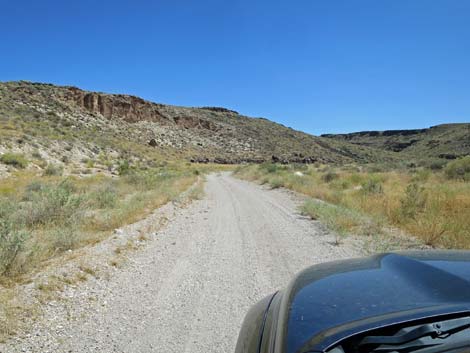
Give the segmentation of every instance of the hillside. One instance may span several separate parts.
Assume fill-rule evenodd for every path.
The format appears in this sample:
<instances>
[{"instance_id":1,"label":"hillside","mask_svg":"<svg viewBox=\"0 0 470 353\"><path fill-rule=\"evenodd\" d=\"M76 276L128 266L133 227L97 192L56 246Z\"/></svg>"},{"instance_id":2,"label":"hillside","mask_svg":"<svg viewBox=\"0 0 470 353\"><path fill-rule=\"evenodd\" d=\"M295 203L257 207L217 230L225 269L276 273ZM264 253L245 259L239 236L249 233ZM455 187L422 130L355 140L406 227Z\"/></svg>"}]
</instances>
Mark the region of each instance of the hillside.
<instances>
[{"instance_id":1,"label":"hillside","mask_svg":"<svg viewBox=\"0 0 470 353\"><path fill-rule=\"evenodd\" d=\"M237 163L270 161L311 163L315 162L334 163L387 161L393 158L391 153L378 153L370 148L310 135L261 118L250 118L228 109L213 107L189 108L153 103L134 96L117 94L109 94L85 91L78 88L20 81L0 83L0 153L12 152L24 154L40 168L43 161L81 168L85 162L89 169L99 164L111 170L116 168L116 161L124 160L137 164L158 163L162 160L184 159L195 162Z\"/></svg>"},{"instance_id":2,"label":"hillside","mask_svg":"<svg viewBox=\"0 0 470 353\"><path fill-rule=\"evenodd\" d=\"M364 146L395 152L401 155L405 155L421 158L455 159L470 154L470 123L463 123L459 124L444 124L422 129L406 130L366 131L344 134L325 134L320 136L337 141L353 143L360 146Z\"/></svg>"}]
</instances>

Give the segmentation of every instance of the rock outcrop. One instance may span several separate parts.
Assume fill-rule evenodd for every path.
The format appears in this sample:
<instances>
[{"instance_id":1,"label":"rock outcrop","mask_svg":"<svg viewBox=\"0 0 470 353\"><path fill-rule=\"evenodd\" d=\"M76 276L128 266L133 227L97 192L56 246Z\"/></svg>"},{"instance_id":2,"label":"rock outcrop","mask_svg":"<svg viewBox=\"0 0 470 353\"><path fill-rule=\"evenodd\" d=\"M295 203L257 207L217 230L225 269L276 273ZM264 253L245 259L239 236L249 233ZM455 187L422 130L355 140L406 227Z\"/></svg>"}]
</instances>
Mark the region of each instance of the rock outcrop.
<instances>
[{"instance_id":1,"label":"rock outcrop","mask_svg":"<svg viewBox=\"0 0 470 353\"><path fill-rule=\"evenodd\" d=\"M67 102L72 102L78 106L92 113L98 113L108 119L122 119L128 122L149 121L157 122L165 124L171 121L160 112L161 105L146 101L138 97L127 95L112 95L94 92L87 92L74 87L67 87L67 90L63 91L61 98Z\"/></svg>"}]
</instances>

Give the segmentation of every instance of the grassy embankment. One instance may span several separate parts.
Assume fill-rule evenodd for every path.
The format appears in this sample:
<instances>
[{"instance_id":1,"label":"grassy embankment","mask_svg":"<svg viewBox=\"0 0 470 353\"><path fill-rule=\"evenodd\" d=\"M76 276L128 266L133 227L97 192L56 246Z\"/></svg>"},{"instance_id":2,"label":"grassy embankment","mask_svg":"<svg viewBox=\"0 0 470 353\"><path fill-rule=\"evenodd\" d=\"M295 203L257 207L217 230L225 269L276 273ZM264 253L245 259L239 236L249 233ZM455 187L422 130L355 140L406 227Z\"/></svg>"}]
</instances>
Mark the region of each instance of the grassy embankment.
<instances>
[{"instance_id":1,"label":"grassy embankment","mask_svg":"<svg viewBox=\"0 0 470 353\"><path fill-rule=\"evenodd\" d=\"M433 171L425 169L379 172L366 172L357 167L334 168L323 166L305 166L301 165L285 166L269 164L240 167L236 172L239 177L267 184L274 188L284 187L312 197L301 206L303 213L324 223L337 234L337 241L348 234L362 234L370 236L382 236L392 229L397 229L421 239L424 243L432 246L448 248L470 249L470 157L450 162L442 171Z\"/></svg>"}]
</instances>

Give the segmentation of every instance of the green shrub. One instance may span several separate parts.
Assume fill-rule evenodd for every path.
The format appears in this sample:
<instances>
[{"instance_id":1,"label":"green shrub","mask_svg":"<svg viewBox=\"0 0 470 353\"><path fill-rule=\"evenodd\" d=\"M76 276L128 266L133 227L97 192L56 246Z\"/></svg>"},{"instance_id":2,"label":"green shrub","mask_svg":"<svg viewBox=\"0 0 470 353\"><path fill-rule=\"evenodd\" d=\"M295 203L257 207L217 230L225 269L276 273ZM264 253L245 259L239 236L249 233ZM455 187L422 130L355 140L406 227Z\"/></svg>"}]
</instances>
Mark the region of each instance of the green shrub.
<instances>
[{"instance_id":1,"label":"green shrub","mask_svg":"<svg viewBox=\"0 0 470 353\"><path fill-rule=\"evenodd\" d=\"M101 189L100 189L94 193L92 197L94 202L97 207L102 209L106 208L110 208L115 206L118 199L118 197L116 189L112 185L108 185Z\"/></svg>"},{"instance_id":2,"label":"green shrub","mask_svg":"<svg viewBox=\"0 0 470 353\"><path fill-rule=\"evenodd\" d=\"M444 170L446 176L450 179L458 179L468 181L470 181L470 155L465 157L461 158L448 163Z\"/></svg>"},{"instance_id":3,"label":"green shrub","mask_svg":"<svg viewBox=\"0 0 470 353\"><path fill-rule=\"evenodd\" d=\"M4 218L0 218L0 275L8 272L17 257L18 253L21 251L28 236L27 232L20 231L14 228L12 222Z\"/></svg>"},{"instance_id":4,"label":"green shrub","mask_svg":"<svg viewBox=\"0 0 470 353\"><path fill-rule=\"evenodd\" d=\"M17 203L11 202L9 199L5 198L0 198L0 219L10 219L11 216L16 212L17 208L18 208Z\"/></svg>"},{"instance_id":5,"label":"green shrub","mask_svg":"<svg viewBox=\"0 0 470 353\"><path fill-rule=\"evenodd\" d=\"M423 169L416 171L412 178L412 181L419 182L426 182L429 178L431 175L431 171L427 169Z\"/></svg>"},{"instance_id":6,"label":"green shrub","mask_svg":"<svg viewBox=\"0 0 470 353\"><path fill-rule=\"evenodd\" d=\"M41 160L43 158L41 154L38 150L35 150L32 154L32 156L33 158Z\"/></svg>"},{"instance_id":7,"label":"green shrub","mask_svg":"<svg viewBox=\"0 0 470 353\"><path fill-rule=\"evenodd\" d=\"M432 160L429 164L429 168L432 170L441 170L446 166L447 162L446 160L438 159L434 160Z\"/></svg>"},{"instance_id":8,"label":"green shrub","mask_svg":"<svg viewBox=\"0 0 470 353\"><path fill-rule=\"evenodd\" d=\"M272 189L275 189L280 188L284 186L284 182L283 182L282 178L278 177L275 177L271 179L270 178L269 183Z\"/></svg>"},{"instance_id":9,"label":"green shrub","mask_svg":"<svg viewBox=\"0 0 470 353\"><path fill-rule=\"evenodd\" d=\"M60 224L64 224L74 218L79 218L81 214L80 211L84 199L79 195L75 194L75 188L71 182L66 180L56 185L46 185L36 192L32 192L29 196L30 201L22 207L21 211L23 220L27 226L33 226L39 224L45 224L49 223Z\"/></svg>"},{"instance_id":10,"label":"green shrub","mask_svg":"<svg viewBox=\"0 0 470 353\"><path fill-rule=\"evenodd\" d=\"M106 153L102 151L102 152L99 153L98 158L99 162L102 164L106 164L107 160L108 162L108 157Z\"/></svg>"},{"instance_id":11,"label":"green shrub","mask_svg":"<svg viewBox=\"0 0 470 353\"><path fill-rule=\"evenodd\" d=\"M410 218L414 219L419 212L423 210L426 204L427 196L425 193L424 187L420 186L417 182L412 182L407 186L404 197L401 201L401 207L400 212L404 218Z\"/></svg>"},{"instance_id":12,"label":"green shrub","mask_svg":"<svg viewBox=\"0 0 470 353\"><path fill-rule=\"evenodd\" d=\"M44 169L43 174L45 176L61 176L63 173L63 166L59 165L52 164L48 164L46 168Z\"/></svg>"},{"instance_id":13,"label":"green shrub","mask_svg":"<svg viewBox=\"0 0 470 353\"><path fill-rule=\"evenodd\" d=\"M368 178L362 185L362 189L361 189L364 194L369 194L367 195L374 194L382 194L383 192L383 185L382 181L377 178Z\"/></svg>"},{"instance_id":14,"label":"green shrub","mask_svg":"<svg viewBox=\"0 0 470 353\"><path fill-rule=\"evenodd\" d=\"M330 171L325 174L322 175L321 178L324 182L328 183L333 181L334 180L339 178L339 175L337 173L333 172Z\"/></svg>"},{"instance_id":15,"label":"green shrub","mask_svg":"<svg viewBox=\"0 0 470 353\"><path fill-rule=\"evenodd\" d=\"M349 180L341 179L336 179L338 180L334 180L330 185L331 188L337 190L345 190L351 187L351 184Z\"/></svg>"},{"instance_id":16,"label":"green shrub","mask_svg":"<svg viewBox=\"0 0 470 353\"><path fill-rule=\"evenodd\" d=\"M26 168L29 162L28 161L23 154L7 153L6 153L1 156L0 157L0 161L8 165L14 166L14 167L23 169Z\"/></svg>"},{"instance_id":17,"label":"green shrub","mask_svg":"<svg viewBox=\"0 0 470 353\"><path fill-rule=\"evenodd\" d=\"M362 183L364 179L364 175L359 173L354 173L350 175L349 178L348 178L352 185L358 185Z\"/></svg>"},{"instance_id":18,"label":"green shrub","mask_svg":"<svg viewBox=\"0 0 470 353\"><path fill-rule=\"evenodd\" d=\"M23 197L23 201L32 201L35 193L37 193L43 190L46 186L45 184L37 180L32 182L25 187L25 189Z\"/></svg>"},{"instance_id":19,"label":"green shrub","mask_svg":"<svg viewBox=\"0 0 470 353\"><path fill-rule=\"evenodd\" d=\"M77 244L79 240L79 236L78 227L73 221L68 224L59 228L53 229L50 233L53 248L57 251L66 251L74 248Z\"/></svg>"},{"instance_id":20,"label":"green shrub","mask_svg":"<svg viewBox=\"0 0 470 353\"><path fill-rule=\"evenodd\" d=\"M268 173L275 173L281 169L279 165L271 163L264 163L260 165L260 168L265 170Z\"/></svg>"},{"instance_id":21,"label":"green shrub","mask_svg":"<svg viewBox=\"0 0 470 353\"><path fill-rule=\"evenodd\" d=\"M124 175L128 174L131 170L130 164L129 164L128 160L124 160L119 162L117 170L119 175Z\"/></svg>"},{"instance_id":22,"label":"green shrub","mask_svg":"<svg viewBox=\"0 0 470 353\"><path fill-rule=\"evenodd\" d=\"M86 162L86 167L89 168L93 168L95 164L95 161L92 159L88 159Z\"/></svg>"}]
</instances>

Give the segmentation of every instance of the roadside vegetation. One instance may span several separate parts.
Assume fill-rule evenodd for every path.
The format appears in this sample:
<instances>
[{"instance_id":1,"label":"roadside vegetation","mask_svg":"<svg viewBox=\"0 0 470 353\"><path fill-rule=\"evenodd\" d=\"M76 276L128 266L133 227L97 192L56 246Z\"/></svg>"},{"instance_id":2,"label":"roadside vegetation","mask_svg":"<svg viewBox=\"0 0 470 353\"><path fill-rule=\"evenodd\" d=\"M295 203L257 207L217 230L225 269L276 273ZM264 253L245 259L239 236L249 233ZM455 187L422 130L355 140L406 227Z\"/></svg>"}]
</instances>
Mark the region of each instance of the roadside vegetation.
<instances>
[{"instance_id":1,"label":"roadside vegetation","mask_svg":"<svg viewBox=\"0 0 470 353\"><path fill-rule=\"evenodd\" d=\"M181 193L197 182L196 186L189 197L200 198L202 193L202 179L199 175L211 166L193 166L180 163L163 167L143 170L126 166L121 168L121 175L117 177L94 175L79 178L75 176L62 176L53 168L48 168L41 174L18 170L8 179L2 179L0 185L0 283L6 284L39 267L41 263L64 252L98 242L111 234L115 229L144 217L156 208L169 201L177 199Z\"/></svg>"},{"instance_id":2,"label":"roadside vegetation","mask_svg":"<svg viewBox=\"0 0 470 353\"><path fill-rule=\"evenodd\" d=\"M123 159L110 162L118 166L114 174L99 172L74 174L64 173L63 165L50 163L44 165L44 169L26 170L16 165L8 178L0 179L0 342L17 332L25 318L34 318L41 314L41 304L53 300L65 285L82 282L96 270L88 265L84 259L79 271L66 272L63 276L43 278L37 283L36 274L40 275L54 258L54 266L67 263L84 254L80 248L95 244L115 234L121 234L121 227L139 221L167 202L174 201L181 205L203 196L204 175L211 171L222 170L224 166L201 165L172 161L144 164ZM17 292L22 290L22 284L33 282L38 290L35 301L31 303L23 301ZM135 244L128 241L115 249L115 257L109 264L116 267L123 261L122 253L136 248ZM140 242L146 240L148 235L144 231L139 238ZM103 160L95 162L102 169ZM166 222L163 217L159 222Z\"/></svg>"},{"instance_id":3,"label":"roadside vegetation","mask_svg":"<svg viewBox=\"0 0 470 353\"><path fill-rule=\"evenodd\" d=\"M350 233L354 234L377 235L387 229L401 230L405 234L414 236L431 246L449 248L470 249L470 157L465 157L448 163L443 169L421 168L411 168L400 170L383 171L377 166L368 167L346 166L339 168L317 165L287 165L269 164L242 166L237 169L236 175L245 179L267 184L274 188L284 187L306 195L310 197L302 207L302 212L314 219L322 221L337 234L338 240Z\"/></svg>"}]
</instances>

